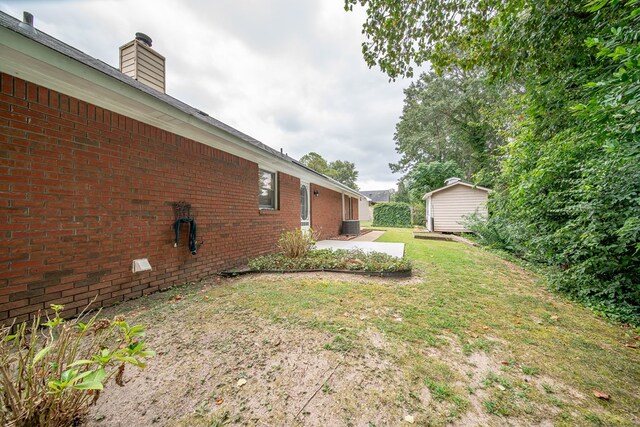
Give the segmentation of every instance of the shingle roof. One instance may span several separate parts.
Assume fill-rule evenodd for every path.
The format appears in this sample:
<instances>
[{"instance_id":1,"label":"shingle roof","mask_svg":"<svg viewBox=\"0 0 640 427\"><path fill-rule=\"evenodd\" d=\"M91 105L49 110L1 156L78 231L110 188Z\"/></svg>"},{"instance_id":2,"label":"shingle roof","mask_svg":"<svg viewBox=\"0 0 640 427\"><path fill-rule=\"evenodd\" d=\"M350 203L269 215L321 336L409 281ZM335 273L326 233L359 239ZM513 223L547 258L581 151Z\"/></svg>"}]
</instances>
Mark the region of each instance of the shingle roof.
<instances>
[{"instance_id":1,"label":"shingle roof","mask_svg":"<svg viewBox=\"0 0 640 427\"><path fill-rule=\"evenodd\" d=\"M444 186L427 193L421 198L425 200L430 196L441 191L461 185L474 189L482 191L486 191L488 193L494 191L490 189L485 187L483 187L474 185L460 180Z\"/></svg>"},{"instance_id":2,"label":"shingle roof","mask_svg":"<svg viewBox=\"0 0 640 427\"><path fill-rule=\"evenodd\" d=\"M360 193L364 195L370 199L373 203L390 202L390 190L371 190L369 191L361 191Z\"/></svg>"},{"instance_id":3,"label":"shingle roof","mask_svg":"<svg viewBox=\"0 0 640 427\"><path fill-rule=\"evenodd\" d=\"M274 149L252 137L210 116L206 113L164 93L156 90L124 74L120 70L73 47L41 31L21 24L21 21L5 13L0 10L0 26L7 28L77 61L158 99L194 117L244 141L268 153L273 156L289 162L318 175L338 186L351 191L356 192L347 186L310 168L293 158Z\"/></svg>"}]
</instances>

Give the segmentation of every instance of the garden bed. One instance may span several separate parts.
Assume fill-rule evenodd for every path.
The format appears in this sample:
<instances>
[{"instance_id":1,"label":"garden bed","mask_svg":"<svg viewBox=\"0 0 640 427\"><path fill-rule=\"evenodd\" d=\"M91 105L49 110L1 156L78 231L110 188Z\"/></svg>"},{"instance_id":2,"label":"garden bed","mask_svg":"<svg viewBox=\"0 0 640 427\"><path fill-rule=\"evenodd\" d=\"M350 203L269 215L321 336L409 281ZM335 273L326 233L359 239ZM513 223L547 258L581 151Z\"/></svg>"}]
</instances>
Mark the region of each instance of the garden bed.
<instances>
[{"instance_id":1,"label":"garden bed","mask_svg":"<svg viewBox=\"0 0 640 427\"><path fill-rule=\"evenodd\" d=\"M282 254L274 254L255 258L249 262L248 270L236 271L234 275L250 272L284 273L289 272L317 272L326 271L384 277L407 277L411 275L411 262L405 259L394 257L384 253L376 252L365 252L361 250L339 250L322 249L309 251L303 256L293 258Z\"/></svg>"},{"instance_id":2,"label":"garden bed","mask_svg":"<svg viewBox=\"0 0 640 427\"><path fill-rule=\"evenodd\" d=\"M349 274L378 277L393 278L402 278L411 277L412 272L411 270L397 271L369 271L347 270L325 269L301 269L295 270L291 269L287 270L264 270L242 269L237 270L230 270L221 272L220 274L225 277L233 277L245 274L254 273L275 273L279 274L292 273L302 273L327 272Z\"/></svg>"},{"instance_id":3,"label":"garden bed","mask_svg":"<svg viewBox=\"0 0 640 427\"><path fill-rule=\"evenodd\" d=\"M327 240L336 240L345 241L352 240L359 237L369 233L375 230L371 229L361 229L359 234L345 234L332 237Z\"/></svg>"}]
</instances>

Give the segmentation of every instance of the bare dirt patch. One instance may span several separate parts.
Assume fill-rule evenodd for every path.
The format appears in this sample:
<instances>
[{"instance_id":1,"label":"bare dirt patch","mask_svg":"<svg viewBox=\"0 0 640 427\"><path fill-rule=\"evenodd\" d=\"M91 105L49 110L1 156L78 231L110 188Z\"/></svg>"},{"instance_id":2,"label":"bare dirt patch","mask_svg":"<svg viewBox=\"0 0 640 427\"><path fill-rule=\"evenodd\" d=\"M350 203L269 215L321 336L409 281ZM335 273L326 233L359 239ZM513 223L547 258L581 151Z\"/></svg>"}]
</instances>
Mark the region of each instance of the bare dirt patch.
<instances>
[{"instance_id":1,"label":"bare dirt patch","mask_svg":"<svg viewBox=\"0 0 640 427\"><path fill-rule=\"evenodd\" d=\"M232 300L212 309L211 304L198 293L158 307L137 307L129 311L145 322L153 321L147 339L149 346L159 351L146 370L127 370L125 387L108 386L87 419L88 426L211 425L216 422L226 425L302 425L309 426L382 424L394 425L402 418L401 409L380 412L380 407L388 405L394 396L384 396L386 390L397 382L398 370L374 348L373 351L344 352L328 350L324 347L335 338L332 334L306 328L271 322L234 306ZM380 347L384 347L384 337L374 333L372 338ZM159 294L156 299L172 299L166 294Z\"/></svg>"}]
</instances>

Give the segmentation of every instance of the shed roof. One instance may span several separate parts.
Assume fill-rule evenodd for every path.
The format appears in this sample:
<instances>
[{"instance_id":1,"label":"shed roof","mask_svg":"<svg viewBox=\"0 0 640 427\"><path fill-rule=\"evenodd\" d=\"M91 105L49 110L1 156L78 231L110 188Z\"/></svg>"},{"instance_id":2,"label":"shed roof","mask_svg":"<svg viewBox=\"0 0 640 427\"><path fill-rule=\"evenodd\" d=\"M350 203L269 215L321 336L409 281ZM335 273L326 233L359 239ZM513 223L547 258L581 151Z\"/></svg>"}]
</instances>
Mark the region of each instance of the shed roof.
<instances>
[{"instance_id":1,"label":"shed roof","mask_svg":"<svg viewBox=\"0 0 640 427\"><path fill-rule=\"evenodd\" d=\"M374 203L389 202L390 200L390 190L372 190L368 191L361 191L361 193L367 197Z\"/></svg>"},{"instance_id":2,"label":"shed roof","mask_svg":"<svg viewBox=\"0 0 640 427\"><path fill-rule=\"evenodd\" d=\"M198 120L214 127L247 143L257 148L271 157L279 161L288 163L298 168L311 172L322 180L353 195L359 195L359 193L347 186L325 175L274 149L254 138L210 116L206 113L164 93L156 90L124 74L120 70L77 49L37 29L25 25L21 25L21 21L5 13L0 10L0 26L19 34L80 63L109 77L136 89L140 93L152 96L167 105L189 115ZM0 72L4 68L0 67Z\"/></svg>"},{"instance_id":3,"label":"shed roof","mask_svg":"<svg viewBox=\"0 0 640 427\"><path fill-rule=\"evenodd\" d=\"M454 187L460 185L479 190L489 192L493 191L491 189L479 186L476 186L472 184L465 182L461 181L457 181L449 185L447 185L427 193L422 197L423 200L427 200L426 199L434 194Z\"/></svg>"}]
</instances>

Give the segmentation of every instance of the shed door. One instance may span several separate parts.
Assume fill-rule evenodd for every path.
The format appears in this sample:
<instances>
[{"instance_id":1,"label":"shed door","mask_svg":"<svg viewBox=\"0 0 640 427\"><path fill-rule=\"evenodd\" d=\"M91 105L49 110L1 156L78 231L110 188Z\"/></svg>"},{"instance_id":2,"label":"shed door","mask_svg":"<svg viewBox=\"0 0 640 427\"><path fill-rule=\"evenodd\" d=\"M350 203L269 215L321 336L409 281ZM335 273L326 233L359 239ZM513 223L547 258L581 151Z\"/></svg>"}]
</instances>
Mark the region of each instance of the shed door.
<instances>
[{"instance_id":1,"label":"shed door","mask_svg":"<svg viewBox=\"0 0 640 427\"><path fill-rule=\"evenodd\" d=\"M309 230L310 226L310 199L309 184L307 183L301 182L300 191L300 204L301 230L305 231Z\"/></svg>"}]
</instances>

